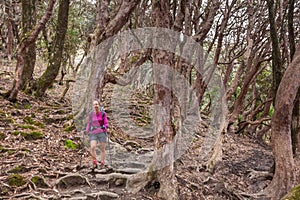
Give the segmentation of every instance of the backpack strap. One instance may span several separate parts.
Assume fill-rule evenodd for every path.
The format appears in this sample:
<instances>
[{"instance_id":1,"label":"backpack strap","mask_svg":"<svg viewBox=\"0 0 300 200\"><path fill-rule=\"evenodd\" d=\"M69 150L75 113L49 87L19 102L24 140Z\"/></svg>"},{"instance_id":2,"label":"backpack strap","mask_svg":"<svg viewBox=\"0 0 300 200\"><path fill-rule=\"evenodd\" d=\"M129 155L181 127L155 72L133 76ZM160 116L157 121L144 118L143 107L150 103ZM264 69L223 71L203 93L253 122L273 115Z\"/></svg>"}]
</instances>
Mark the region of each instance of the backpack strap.
<instances>
[{"instance_id":1,"label":"backpack strap","mask_svg":"<svg viewBox=\"0 0 300 200\"><path fill-rule=\"evenodd\" d=\"M90 112L89 115L90 131L91 131L95 129L100 127L100 128L104 127L104 120L105 114L106 114L104 110L103 109L101 110L102 116L102 120L100 121L99 119L99 125L101 126L93 126L92 123L92 118L93 112ZM101 123L102 121L102 125Z\"/></svg>"},{"instance_id":2,"label":"backpack strap","mask_svg":"<svg viewBox=\"0 0 300 200\"><path fill-rule=\"evenodd\" d=\"M104 121L105 113L102 109L101 113L102 111L102 126L104 126Z\"/></svg>"}]
</instances>

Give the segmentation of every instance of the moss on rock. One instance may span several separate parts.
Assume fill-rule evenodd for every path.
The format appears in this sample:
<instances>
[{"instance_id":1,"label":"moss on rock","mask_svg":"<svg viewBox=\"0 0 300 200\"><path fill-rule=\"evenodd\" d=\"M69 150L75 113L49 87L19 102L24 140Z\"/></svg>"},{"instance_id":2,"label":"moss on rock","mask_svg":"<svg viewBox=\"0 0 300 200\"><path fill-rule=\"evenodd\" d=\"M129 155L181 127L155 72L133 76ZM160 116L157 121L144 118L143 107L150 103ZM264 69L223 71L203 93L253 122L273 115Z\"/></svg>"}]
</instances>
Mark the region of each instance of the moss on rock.
<instances>
[{"instance_id":1,"label":"moss on rock","mask_svg":"<svg viewBox=\"0 0 300 200\"><path fill-rule=\"evenodd\" d=\"M291 188L291 190L288 194L281 199L282 200L299 200L300 198L300 185L295 186L292 190Z\"/></svg>"}]
</instances>

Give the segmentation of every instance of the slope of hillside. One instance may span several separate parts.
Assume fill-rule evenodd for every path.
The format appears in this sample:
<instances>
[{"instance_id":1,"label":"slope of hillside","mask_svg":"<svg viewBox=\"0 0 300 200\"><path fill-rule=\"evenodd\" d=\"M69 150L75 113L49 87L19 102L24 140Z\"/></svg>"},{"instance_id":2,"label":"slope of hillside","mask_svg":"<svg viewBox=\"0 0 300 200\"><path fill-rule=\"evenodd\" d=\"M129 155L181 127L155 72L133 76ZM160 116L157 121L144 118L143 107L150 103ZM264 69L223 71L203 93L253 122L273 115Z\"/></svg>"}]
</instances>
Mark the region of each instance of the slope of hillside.
<instances>
[{"instance_id":1,"label":"slope of hillside","mask_svg":"<svg viewBox=\"0 0 300 200\"><path fill-rule=\"evenodd\" d=\"M135 174L140 173L146 168L145 162L150 162L153 149L153 138L130 137L111 119L111 129L110 158L111 166L105 169L90 170L91 164L87 151L82 149L81 143L82 135L76 131L73 120L71 101L68 96L61 102L56 98L62 94L64 86L55 85L50 91L47 96L39 100L20 92L18 103L9 102L0 96L0 157L0 199L7 199L130 199L158 199L156 193L158 189L157 185L148 185L142 190L135 194L129 193L126 189L127 180ZM272 154L268 146L262 146L252 137L227 133L224 137L223 159L212 172L207 171L203 162L199 157L200 137L195 137L192 144L184 155L175 162L176 178L178 182L180 199L267 199L263 196L254 195L264 189L273 176L267 172L273 164ZM11 73L1 73L0 93L7 91L13 78ZM138 107L132 106L132 116L141 116ZM139 158L138 160L122 161L128 154ZM108 118L110 108L107 102ZM82 166L79 166L82 155ZM139 106L148 107L147 104ZM144 98L143 102L147 102Z\"/></svg>"}]
</instances>

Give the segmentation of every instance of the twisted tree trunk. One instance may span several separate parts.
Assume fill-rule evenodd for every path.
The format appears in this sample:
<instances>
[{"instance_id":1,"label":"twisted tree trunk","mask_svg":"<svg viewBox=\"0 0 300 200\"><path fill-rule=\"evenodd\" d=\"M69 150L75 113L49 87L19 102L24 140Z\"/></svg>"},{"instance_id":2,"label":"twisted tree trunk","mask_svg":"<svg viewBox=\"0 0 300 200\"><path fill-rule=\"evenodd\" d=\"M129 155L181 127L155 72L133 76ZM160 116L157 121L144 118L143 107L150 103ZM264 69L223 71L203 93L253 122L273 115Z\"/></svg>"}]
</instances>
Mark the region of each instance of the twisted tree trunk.
<instances>
[{"instance_id":1,"label":"twisted tree trunk","mask_svg":"<svg viewBox=\"0 0 300 200\"><path fill-rule=\"evenodd\" d=\"M60 0L59 4L58 19L55 38L53 47L51 53L48 66L46 70L38 80L37 80L35 85L33 89L36 91L35 96L39 97L43 96L45 92L53 83L59 72L59 71L61 64L63 53L65 37L67 31L68 21L69 3L71 2L68 0Z\"/></svg>"}]
</instances>

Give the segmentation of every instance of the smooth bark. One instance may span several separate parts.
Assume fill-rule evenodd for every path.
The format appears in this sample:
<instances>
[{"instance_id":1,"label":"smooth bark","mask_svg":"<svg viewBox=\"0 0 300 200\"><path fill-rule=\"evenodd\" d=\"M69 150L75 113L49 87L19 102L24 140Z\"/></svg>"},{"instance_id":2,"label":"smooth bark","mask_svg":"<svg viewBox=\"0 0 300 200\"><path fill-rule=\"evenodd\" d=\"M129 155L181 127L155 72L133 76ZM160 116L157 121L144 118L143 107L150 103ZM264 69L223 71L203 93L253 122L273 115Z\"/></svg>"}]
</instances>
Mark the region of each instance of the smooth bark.
<instances>
[{"instance_id":1,"label":"smooth bark","mask_svg":"<svg viewBox=\"0 0 300 200\"><path fill-rule=\"evenodd\" d=\"M268 194L275 199L279 199L285 195L295 185L296 177L295 165L293 156L292 147L291 130L292 114L294 105L294 101L296 97L297 92L300 86L300 44L299 44L296 51L295 56L292 62L288 67L283 77L278 89L276 96L275 107L275 111L272 117L272 144L273 152L275 159L275 173L272 181L265 191L267 195Z\"/></svg>"}]
</instances>

